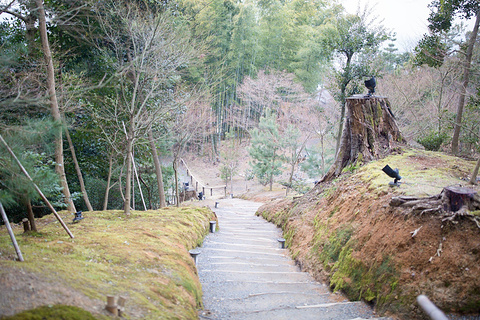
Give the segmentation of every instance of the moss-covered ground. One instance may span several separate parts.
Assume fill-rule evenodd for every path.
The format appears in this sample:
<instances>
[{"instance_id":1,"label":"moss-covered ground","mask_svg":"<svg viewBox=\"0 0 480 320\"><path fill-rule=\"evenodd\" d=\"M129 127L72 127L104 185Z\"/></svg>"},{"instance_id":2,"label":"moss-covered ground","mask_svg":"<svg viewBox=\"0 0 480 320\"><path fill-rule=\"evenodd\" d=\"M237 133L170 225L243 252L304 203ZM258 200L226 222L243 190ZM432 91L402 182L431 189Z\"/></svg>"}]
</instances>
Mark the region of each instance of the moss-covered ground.
<instances>
[{"instance_id":1,"label":"moss-covered ground","mask_svg":"<svg viewBox=\"0 0 480 320\"><path fill-rule=\"evenodd\" d=\"M134 211L130 216L126 216L120 211L97 211L84 213L84 219L77 223L70 223L73 217L65 213L61 213L75 239L71 239L53 216L49 215L37 220L38 233L23 233L19 226L14 226L14 231L23 255L25 262L15 261L16 255L5 227L0 230L0 278L5 279L1 290L4 298L2 309L22 310L47 304L63 304L61 292L67 291L78 298L72 299L99 318L106 314L104 310L107 295L122 296L127 298L125 317L129 319L197 319L197 308L201 307L202 292L193 260L187 251L199 245L209 230L209 221L216 218L209 208L167 208L154 211ZM28 297L20 297L15 301L15 294L21 295L22 273L24 279L42 279L41 291L38 287L35 293ZM52 284L50 292L41 292L49 290L45 282ZM9 307L6 299L11 299ZM57 299L49 299L58 295Z\"/></svg>"}]
</instances>

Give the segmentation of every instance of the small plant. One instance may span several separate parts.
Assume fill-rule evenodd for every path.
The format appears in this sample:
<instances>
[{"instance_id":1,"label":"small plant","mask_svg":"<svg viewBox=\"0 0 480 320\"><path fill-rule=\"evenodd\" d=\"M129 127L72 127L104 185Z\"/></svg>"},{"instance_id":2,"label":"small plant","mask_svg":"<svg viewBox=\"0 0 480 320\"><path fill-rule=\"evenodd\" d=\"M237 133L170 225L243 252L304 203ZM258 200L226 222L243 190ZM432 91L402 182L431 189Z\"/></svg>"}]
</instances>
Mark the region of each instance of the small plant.
<instances>
[{"instance_id":1,"label":"small plant","mask_svg":"<svg viewBox=\"0 0 480 320\"><path fill-rule=\"evenodd\" d=\"M431 131L427 136L420 138L417 139L417 142L423 146L426 150L431 151L438 151L443 143L447 140L448 136L445 132L440 133L436 131Z\"/></svg>"}]
</instances>

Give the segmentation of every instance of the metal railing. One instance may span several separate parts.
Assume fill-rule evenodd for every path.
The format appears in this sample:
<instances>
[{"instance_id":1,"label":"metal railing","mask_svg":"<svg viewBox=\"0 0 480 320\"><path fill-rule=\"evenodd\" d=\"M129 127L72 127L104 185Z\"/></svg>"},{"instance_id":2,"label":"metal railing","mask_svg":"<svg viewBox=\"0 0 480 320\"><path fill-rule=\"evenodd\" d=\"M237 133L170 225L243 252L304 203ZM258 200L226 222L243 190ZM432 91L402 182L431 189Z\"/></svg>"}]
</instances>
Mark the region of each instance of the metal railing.
<instances>
[{"instance_id":1,"label":"metal railing","mask_svg":"<svg viewBox=\"0 0 480 320\"><path fill-rule=\"evenodd\" d=\"M448 320L448 319L443 312L430 301L427 296L423 295L419 295L417 298L417 302L429 317L433 320Z\"/></svg>"}]
</instances>

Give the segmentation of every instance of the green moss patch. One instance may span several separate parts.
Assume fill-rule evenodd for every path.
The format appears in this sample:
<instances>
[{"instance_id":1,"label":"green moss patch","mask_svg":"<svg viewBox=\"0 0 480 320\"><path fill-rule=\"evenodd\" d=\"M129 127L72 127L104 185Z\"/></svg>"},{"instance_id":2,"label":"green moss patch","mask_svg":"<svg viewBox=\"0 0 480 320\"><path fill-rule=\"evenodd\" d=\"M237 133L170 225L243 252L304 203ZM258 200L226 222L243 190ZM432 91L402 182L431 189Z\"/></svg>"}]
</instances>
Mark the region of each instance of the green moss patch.
<instances>
[{"instance_id":1,"label":"green moss patch","mask_svg":"<svg viewBox=\"0 0 480 320\"><path fill-rule=\"evenodd\" d=\"M370 192L382 193L393 192L406 195L425 196L429 196L439 194L445 186L454 185L465 182L464 179L470 174L474 167L475 161L468 161L444 154L436 152L413 150L405 150L400 154L392 155L383 159L371 162L364 166L358 169L352 179L358 178L368 183L368 188ZM402 177L400 187L392 188L388 183L394 180L383 173L382 168L387 164L392 168L398 168L400 176Z\"/></svg>"},{"instance_id":2,"label":"green moss patch","mask_svg":"<svg viewBox=\"0 0 480 320\"><path fill-rule=\"evenodd\" d=\"M30 310L19 313L13 316L7 317L2 317L1 320L42 320L46 319L53 320L95 320L96 318L90 313L80 308L72 306L58 305L53 306L44 306L40 307Z\"/></svg>"}]
</instances>

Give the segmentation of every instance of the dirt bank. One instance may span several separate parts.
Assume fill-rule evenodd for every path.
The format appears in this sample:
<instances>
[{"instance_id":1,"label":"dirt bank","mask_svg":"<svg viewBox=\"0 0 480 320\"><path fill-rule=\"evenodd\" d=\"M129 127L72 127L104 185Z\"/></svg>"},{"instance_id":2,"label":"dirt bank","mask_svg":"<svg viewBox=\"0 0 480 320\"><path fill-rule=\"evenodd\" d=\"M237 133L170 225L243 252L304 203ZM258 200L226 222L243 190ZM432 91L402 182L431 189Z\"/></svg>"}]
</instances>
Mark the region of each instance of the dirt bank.
<instances>
[{"instance_id":1,"label":"dirt bank","mask_svg":"<svg viewBox=\"0 0 480 320\"><path fill-rule=\"evenodd\" d=\"M456 218L453 222L443 221L439 214L415 214L408 208L390 207L392 197L403 195L427 196L440 193L444 187L451 185L467 185L465 179L473 167L474 163L436 153L410 150L367 165L353 172L347 172L334 182L324 185L319 185L302 198L272 202L259 209L260 214L282 227L292 254L301 266L319 279L327 281L334 290L341 290L352 299L362 299L374 304L379 312L395 314L404 319L420 319L424 317L415 302L416 295L425 294L446 312L472 314L479 313L480 306L480 230L473 220L474 216ZM387 186L391 179L381 171L385 164L400 168L403 184L394 188Z\"/></svg>"}]
</instances>

